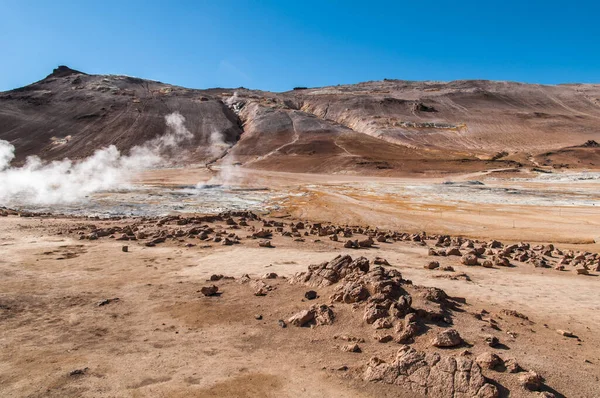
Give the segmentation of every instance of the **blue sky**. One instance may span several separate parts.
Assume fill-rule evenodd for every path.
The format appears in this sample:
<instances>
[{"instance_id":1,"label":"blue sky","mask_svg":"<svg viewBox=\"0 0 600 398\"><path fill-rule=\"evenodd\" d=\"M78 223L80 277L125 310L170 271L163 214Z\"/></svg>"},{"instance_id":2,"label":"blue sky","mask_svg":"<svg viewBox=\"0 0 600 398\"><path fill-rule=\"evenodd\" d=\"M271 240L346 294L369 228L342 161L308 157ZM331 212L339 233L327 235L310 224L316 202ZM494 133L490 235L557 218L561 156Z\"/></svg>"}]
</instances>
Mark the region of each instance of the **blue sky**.
<instances>
[{"instance_id":1,"label":"blue sky","mask_svg":"<svg viewBox=\"0 0 600 398\"><path fill-rule=\"evenodd\" d=\"M45 77L60 63L88 73L131 75L194 88L223 87L246 87L277 91L289 90L295 86L323 86L389 78L417 80L494 79L552 84L567 82L600 82L600 6L598 1L434 1L285 1L240 1L232 0L198 1L108 0L50 1L0 0L0 91L22 86Z\"/></svg>"}]
</instances>

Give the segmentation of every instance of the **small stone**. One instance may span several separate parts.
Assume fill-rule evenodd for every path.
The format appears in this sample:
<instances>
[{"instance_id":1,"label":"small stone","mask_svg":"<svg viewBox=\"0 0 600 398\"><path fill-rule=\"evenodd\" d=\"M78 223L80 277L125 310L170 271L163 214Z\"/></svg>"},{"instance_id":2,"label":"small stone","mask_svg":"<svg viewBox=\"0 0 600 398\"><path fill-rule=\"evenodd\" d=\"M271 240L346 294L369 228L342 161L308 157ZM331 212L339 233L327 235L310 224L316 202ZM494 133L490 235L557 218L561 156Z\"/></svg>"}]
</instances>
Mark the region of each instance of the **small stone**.
<instances>
[{"instance_id":1,"label":"small stone","mask_svg":"<svg viewBox=\"0 0 600 398\"><path fill-rule=\"evenodd\" d=\"M377 357L371 357L369 361L369 366L373 366L374 367L379 365L385 363L385 361Z\"/></svg>"},{"instance_id":2,"label":"small stone","mask_svg":"<svg viewBox=\"0 0 600 398\"><path fill-rule=\"evenodd\" d=\"M257 314L254 316L256 320L262 320L263 318L264 317L260 314Z\"/></svg>"},{"instance_id":3,"label":"small stone","mask_svg":"<svg viewBox=\"0 0 600 398\"><path fill-rule=\"evenodd\" d=\"M111 298L109 299L104 299L98 302L97 305L98 306L104 306L109 304L113 302L117 302L121 299L117 298Z\"/></svg>"},{"instance_id":4,"label":"small stone","mask_svg":"<svg viewBox=\"0 0 600 398\"><path fill-rule=\"evenodd\" d=\"M85 374L89 369L90 368L86 367L81 369L76 369L70 372L69 371L69 376L73 376L71 377L77 376L81 376Z\"/></svg>"},{"instance_id":5,"label":"small stone","mask_svg":"<svg viewBox=\"0 0 600 398\"><path fill-rule=\"evenodd\" d=\"M124 245L123 247L122 245L122 252L123 252L127 253L128 251L128 246Z\"/></svg>"},{"instance_id":6,"label":"small stone","mask_svg":"<svg viewBox=\"0 0 600 398\"><path fill-rule=\"evenodd\" d=\"M375 265L381 265L390 266L389 262L385 259L380 257L375 257L374 262Z\"/></svg>"},{"instance_id":7,"label":"small stone","mask_svg":"<svg viewBox=\"0 0 600 398\"><path fill-rule=\"evenodd\" d=\"M430 261L423 267L426 269L430 269L430 270L434 269L439 268L440 265L438 261Z\"/></svg>"},{"instance_id":8,"label":"small stone","mask_svg":"<svg viewBox=\"0 0 600 398\"><path fill-rule=\"evenodd\" d=\"M380 343L386 343L390 342L394 340L394 337L391 335L390 334L382 335L375 334L374 337L374 339Z\"/></svg>"},{"instance_id":9,"label":"small stone","mask_svg":"<svg viewBox=\"0 0 600 398\"><path fill-rule=\"evenodd\" d=\"M201 293L205 296L212 296L216 295L218 291L218 287L215 285L211 285L213 286L206 286L201 288Z\"/></svg>"},{"instance_id":10,"label":"small stone","mask_svg":"<svg viewBox=\"0 0 600 398\"><path fill-rule=\"evenodd\" d=\"M278 325L282 328L286 328L287 326L288 325L284 322L286 321L280 320L278 320Z\"/></svg>"},{"instance_id":11,"label":"small stone","mask_svg":"<svg viewBox=\"0 0 600 398\"><path fill-rule=\"evenodd\" d=\"M499 345L500 344L499 340L496 336L490 335L486 336L484 336L484 340L487 345L491 347L495 347Z\"/></svg>"},{"instance_id":12,"label":"small stone","mask_svg":"<svg viewBox=\"0 0 600 398\"><path fill-rule=\"evenodd\" d=\"M571 331L558 329L557 332L558 333L563 336L572 338L576 337Z\"/></svg>"},{"instance_id":13,"label":"small stone","mask_svg":"<svg viewBox=\"0 0 600 398\"><path fill-rule=\"evenodd\" d=\"M310 291L305 292L304 297L309 300L313 300L317 298L318 296L317 292L313 290L308 290Z\"/></svg>"},{"instance_id":14,"label":"small stone","mask_svg":"<svg viewBox=\"0 0 600 398\"><path fill-rule=\"evenodd\" d=\"M342 347L342 351L356 353L361 353L362 351L359 345L357 344L350 344Z\"/></svg>"}]
</instances>

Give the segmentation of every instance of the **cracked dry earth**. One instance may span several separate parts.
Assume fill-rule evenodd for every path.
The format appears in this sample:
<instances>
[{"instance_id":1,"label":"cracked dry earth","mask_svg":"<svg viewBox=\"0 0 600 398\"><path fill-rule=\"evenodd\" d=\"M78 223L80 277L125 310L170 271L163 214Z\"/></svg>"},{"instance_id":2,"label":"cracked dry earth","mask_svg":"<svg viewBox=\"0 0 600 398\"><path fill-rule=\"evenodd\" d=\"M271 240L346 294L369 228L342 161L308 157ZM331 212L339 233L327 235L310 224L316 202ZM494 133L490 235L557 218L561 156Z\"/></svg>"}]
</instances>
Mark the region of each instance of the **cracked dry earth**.
<instances>
[{"instance_id":1,"label":"cracked dry earth","mask_svg":"<svg viewBox=\"0 0 600 398\"><path fill-rule=\"evenodd\" d=\"M266 397L296 396L323 397L505 397L593 397L600 396L598 274L593 253L549 246L550 242L521 246L526 255L548 263L522 261L519 242L484 242L459 238L300 222L264 219L248 212L221 216L107 220L9 215L0 219L0 395L8 397L144 397ZM462 265L460 256L445 255L453 249L475 256L479 265ZM578 267L590 270L586 276L577 272ZM493 260L488 268L482 266L488 257ZM439 267L429 269L434 259Z\"/></svg>"}]
</instances>

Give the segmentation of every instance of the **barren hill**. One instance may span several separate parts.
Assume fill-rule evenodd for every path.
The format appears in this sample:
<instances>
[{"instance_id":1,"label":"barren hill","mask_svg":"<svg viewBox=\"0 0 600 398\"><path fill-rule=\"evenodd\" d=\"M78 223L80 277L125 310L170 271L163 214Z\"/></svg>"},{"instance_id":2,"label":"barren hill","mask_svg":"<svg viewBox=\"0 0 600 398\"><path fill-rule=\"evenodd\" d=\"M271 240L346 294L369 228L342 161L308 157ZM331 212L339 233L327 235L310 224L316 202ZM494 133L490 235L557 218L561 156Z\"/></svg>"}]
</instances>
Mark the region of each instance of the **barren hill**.
<instances>
[{"instance_id":1,"label":"barren hill","mask_svg":"<svg viewBox=\"0 0 600 398\"><path fill-rule=\"evenodd\" d=\"M600 85L578 84L551 86L491 81L417 82L390 80L276 93L244 89L195 90L132 77L109 75L90 75L61 66L43 80L22 88L0 93L0 139L9 141L17 148L17 162L34 153L46 159L79 158L90 155L95 149L112 144L125 151L165 132L164 116L176 110L183 115L194 138L187 146L186 163L204 163L215 159L209 148L210 137L218 134L231 148L224 158L251 167L284 171L345 172L366 174L441 173L527 166L594 168L600 167L600 148L583 143L600 141Z\"/></svg>"}]
</instances>

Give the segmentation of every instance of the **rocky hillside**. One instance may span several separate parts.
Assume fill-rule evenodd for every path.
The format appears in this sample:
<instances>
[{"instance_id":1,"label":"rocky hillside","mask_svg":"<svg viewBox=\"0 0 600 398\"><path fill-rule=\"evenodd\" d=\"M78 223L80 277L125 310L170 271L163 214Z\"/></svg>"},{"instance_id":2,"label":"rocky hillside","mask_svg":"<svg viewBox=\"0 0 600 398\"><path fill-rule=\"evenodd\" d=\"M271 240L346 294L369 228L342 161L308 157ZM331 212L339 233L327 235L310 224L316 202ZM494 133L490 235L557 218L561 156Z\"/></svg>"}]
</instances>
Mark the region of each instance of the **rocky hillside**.
<instances>
[{"instance_id":1,"label":"rocky hillside","mask_svg":"<svg viewBox=\"0 0 600 398\"><path fill-rule=\"evenodd\" d=\"M437 174L452 172L531 166L593 168L600 167L600 150L594 142L600 141L600 85L569 85L549 86L487 81L415 82L392 80L310 89L299 88L283 94L244 89L194 90L126 76L90 75L61 66L43 80L19 89L0 93L0 139L10 141L17 149L17 162L35 153L46 159L79 158L90 155L95 149L112 144L125 151L163 133L165 129L164 116L176 111L183 115L194 139L186 144L186 159L177 159L190 163L205 163L215 158L210 148L211 138L217 136L232 148L223 158L231 163L240 162L246 166L284 171L373 173L382 174L424 173Z\"/></svg>"},{"instance_id":2,"label":"rocky hillside","mask_svg":"<svg viewBox=\"0 0 600 398\"><path fill-rule=\"evenodd\" d=\"M89 156L96 149L113 144L126 151L166 132L165 117L176 110L186 117L186 126L194 136L188 148L202 156L212 133L217 132L229 143L233 145L242 133L237 116L220 100L196 90L190 90L153 81L124 76L89 75L61 66L44 79L28 86L0 94L0 138L9 141L16 147L17 159L34 154L46 159L77 158Z\"/></svg>"}]
</instances>

